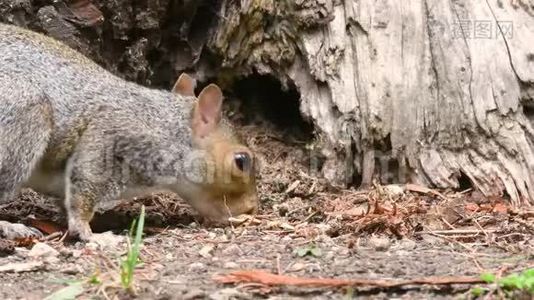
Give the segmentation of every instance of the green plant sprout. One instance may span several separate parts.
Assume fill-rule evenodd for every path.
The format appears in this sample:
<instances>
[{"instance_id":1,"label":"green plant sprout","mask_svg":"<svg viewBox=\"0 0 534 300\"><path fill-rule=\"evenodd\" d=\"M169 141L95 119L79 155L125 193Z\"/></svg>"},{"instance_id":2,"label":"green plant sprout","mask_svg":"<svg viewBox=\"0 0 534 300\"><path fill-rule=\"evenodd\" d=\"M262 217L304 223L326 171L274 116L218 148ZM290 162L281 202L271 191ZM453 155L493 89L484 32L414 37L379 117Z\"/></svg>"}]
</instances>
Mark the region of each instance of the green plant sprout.
<instances>
[{"instance_id":1,"label":"green plant sprout","mask_svg":"<svg viewBox=\"0 0 534 300\"><path fill-rule=\"evenodd\" d=\"M489 273L485 273L481 274L480 278L484 281L489 284L496 284L497 287L509 295L514 292L521 292L526 293L530 295L534 295L534 268L530 268L532 269L527 269L520 273L514 273L502 278L497 278L497 276L493 274ZM471 289L472 296L477 297L481 296L489 292L493 292L489 288L485 288L477 286Z\"/></svg>"},{"instance_id":2,"label":"green plant sprout","mask_svg":"<svg viewBox=\"0 0 534 300\"><path fill-rule=\"evenodd\" d=\"M122 261L121 266L121 283L123 288L131 291L132 287L134 272L135 269L138 264L138 260L140 251L140 246L141 244L145 218L145 209L144 204L141 208L141 212L138 221L134 220L131 227L128 242L128 250L126 258ZM134 239L133 245L129 240L133 237ZM134 228L136 229L134 233Z\"/></svg>"}]
</instances>

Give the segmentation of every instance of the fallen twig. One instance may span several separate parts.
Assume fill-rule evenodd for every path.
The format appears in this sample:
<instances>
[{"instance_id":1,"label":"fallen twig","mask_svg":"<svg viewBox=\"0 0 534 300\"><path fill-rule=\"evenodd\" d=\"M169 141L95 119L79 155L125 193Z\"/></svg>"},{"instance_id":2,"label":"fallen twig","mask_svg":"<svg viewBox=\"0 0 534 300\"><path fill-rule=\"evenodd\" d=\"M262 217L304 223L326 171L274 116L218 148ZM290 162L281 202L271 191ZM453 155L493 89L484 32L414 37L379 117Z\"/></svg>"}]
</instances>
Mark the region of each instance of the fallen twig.
<instances>
[{"instance_id":1,"label":"fallen twig","mask_svg":"<svg viewBox=\"0 0 534 300\"><path fill-rule=\"evenodd\" d=\"M1 266L0 267L0 273L13 273L30 272L42 270L44 267L44 262L42 261L30 261L32 262L14 263L8 263Z\"/></svg>"},{"instance_id":2,"label":"fallen twig","mask_svg":"<svg viewBox=\"0 0 534 300\"><path fill-rule=\"evenodd\" d=\"M493 229L488 229L483 231L479 229L472 229L474 230L468 229L463 230L461 229L454 229L452 230L444 230L424 231L417 232L414 234L418 235L425 234L430 234L451 235L470 235L475 234L494 233L498 231Z\"/></svg>"},{"instance_id":3,"label":"fallen twig","mask_svg":"<svg viewBox=\"0 0 534 300\"><path fill-rule=\"evenodd\" d=\"M266 285L286 285L295 286L318 287L335 287L358 286L366 286L386 288L398 287L408 285L438 285L461 284L474 284L485 282L479 278L473 277L457 276L429 277L405 280L364 279L346 279L324 278L316 278L296 277L284 275L279 275L260 270L241 270L232 272L226 275L214 276L214 280L219 283L258 283Z\"/></svg>"},{"instance_id":4,"label":"fallen twig","mask_svg":"<svg viewBox=\"0 0 534 300\"><path fill-rule=\"evenodd\" d=\"M57 231L52 233L47 236L46 236L41 240L46 241L50 241L55 239L60 238L63 236L63 232L59 231Z\"/></svg>"}]
</instances>

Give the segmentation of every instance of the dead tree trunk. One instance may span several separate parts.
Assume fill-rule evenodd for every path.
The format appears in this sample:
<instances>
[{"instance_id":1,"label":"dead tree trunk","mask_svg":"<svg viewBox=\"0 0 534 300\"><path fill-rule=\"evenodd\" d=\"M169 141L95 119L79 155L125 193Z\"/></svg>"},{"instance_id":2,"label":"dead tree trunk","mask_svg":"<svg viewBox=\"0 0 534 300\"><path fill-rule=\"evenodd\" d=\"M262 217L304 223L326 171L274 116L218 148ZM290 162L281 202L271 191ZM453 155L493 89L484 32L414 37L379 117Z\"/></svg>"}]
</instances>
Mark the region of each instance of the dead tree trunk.
<instances>
[{"instance_id":1,"label":"dead tree trunk","mask_svg":"<svg viewBox=\"0 0 534 300\"><path fill-rule=\"evenodd\" d=\"M534 204L534 166L532 114L534 95L534 3L530 0L468 0L454 1L420 0L411 1L383 0L376 1L298 0L200 0L121 1L93 0L40 1L40 7L28 0L0 0L0 20L43 31L84 52L111 70L129 79L157 85L170 84L182 70L195 72L198 78L231 82L255 72L274 76L285 86L294 85L300 92L300 111L313 122L317 133L316 145L328 159L322 166L322 174L333 184L353 183L354 174L359 174L364 186L377 177L383 182L412 182L440 188L458 188L463 179L486 195L508 194L514 205Z\"/></svg>"},{"instance_id":2,"label":"dead tree trunk","mask_svg":"<svg viewBox=\"0 0 534 300\"><path fill-rule=\"evenodd\" d=\"M272 1L226 1L220 9L220 22L207 46L223 57L224 67L246 73L254 69L262 73L270 73L286 82L292 81L301 93L301 112L312 119L320 134L321 146L329 159L323 168L324 175L333 182L344 182L355 172L361 174L362 184L368 184L376 176L391 181L408 181L443 188L458 188L460 177L468 178L472 185L487 195L499 195L506 191L515 205L534 203L534 167L532 118L529 114L534 92L534 2L525 0L481 1L474 0L454 1L421 0L417 1L346 1L312 0Z\"/></svg>"}]
</instances>

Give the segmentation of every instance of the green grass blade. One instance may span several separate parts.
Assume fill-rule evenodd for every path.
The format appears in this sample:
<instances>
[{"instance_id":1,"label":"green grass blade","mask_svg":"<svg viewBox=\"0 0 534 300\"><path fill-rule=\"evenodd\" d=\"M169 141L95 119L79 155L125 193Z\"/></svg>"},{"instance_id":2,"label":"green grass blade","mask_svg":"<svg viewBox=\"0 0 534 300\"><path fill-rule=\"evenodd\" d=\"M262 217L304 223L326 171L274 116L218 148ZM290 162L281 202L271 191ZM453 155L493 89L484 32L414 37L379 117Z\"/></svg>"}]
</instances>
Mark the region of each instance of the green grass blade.
<instances>
[{"instance_id":1,"label":"green grass blade","mask_svg":"<svg viewBox=\"0 0 534 300\"><path fill-rule=\"evenodd\" d=\"M130 233L130 236L133 236L133 232L134 224L136 225L135 235L133 244L129 247L126 259L122 261L121 266L121 282L124 288L127 289L131 288L133 280L134 271L138 262L139 255L142 238L143 231L145 218L145 207L144 204L141 208L141 212L138 220L133 222Z\"/></svg>"}]
</instances>

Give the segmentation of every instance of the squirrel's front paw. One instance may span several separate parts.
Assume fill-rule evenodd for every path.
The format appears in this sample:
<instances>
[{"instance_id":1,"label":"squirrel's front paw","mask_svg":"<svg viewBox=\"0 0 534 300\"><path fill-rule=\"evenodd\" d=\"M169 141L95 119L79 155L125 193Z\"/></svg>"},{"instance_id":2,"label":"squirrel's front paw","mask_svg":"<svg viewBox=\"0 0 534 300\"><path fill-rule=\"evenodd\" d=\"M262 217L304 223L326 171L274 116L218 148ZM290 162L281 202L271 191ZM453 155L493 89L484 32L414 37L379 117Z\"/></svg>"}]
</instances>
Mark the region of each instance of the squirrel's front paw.
<instances>
[{"instance_id":1,"label":"squirrel's front paw","mask_svg":"<svg viewBox=\"0 0 534 300\"><path fill-rule=\"evenodd\" d=\"M16 223L12 223L5 221L0 221L0 237L11 240L22 238L27 238L31 237L40 238L44 235L38 230L32 227L27 226L23 224Z\"/></svg>"},{"instance_id":2,"label":"squirrel's front paw","mask_svg":"<svg viewBox=\"0 0 534 300\"><path fill-rule=\"evenodd\" d=\"M69 219L68 229L69 235L70 237L79 239L79 240L83 242L89 242L92 236L92 231L90 227L88 222L74 219Z\"/></svg>"}]
</instances>

